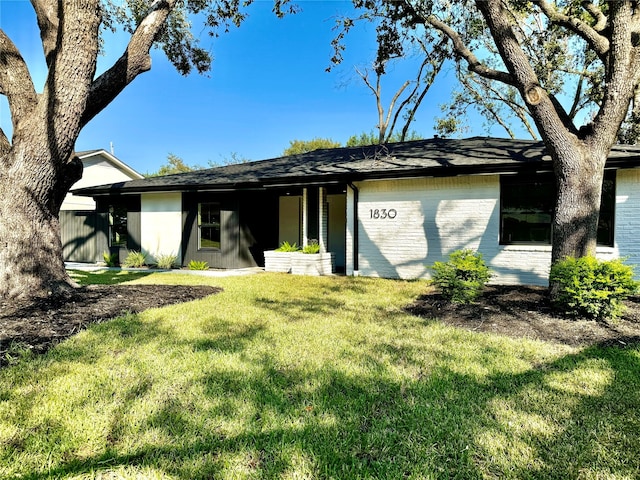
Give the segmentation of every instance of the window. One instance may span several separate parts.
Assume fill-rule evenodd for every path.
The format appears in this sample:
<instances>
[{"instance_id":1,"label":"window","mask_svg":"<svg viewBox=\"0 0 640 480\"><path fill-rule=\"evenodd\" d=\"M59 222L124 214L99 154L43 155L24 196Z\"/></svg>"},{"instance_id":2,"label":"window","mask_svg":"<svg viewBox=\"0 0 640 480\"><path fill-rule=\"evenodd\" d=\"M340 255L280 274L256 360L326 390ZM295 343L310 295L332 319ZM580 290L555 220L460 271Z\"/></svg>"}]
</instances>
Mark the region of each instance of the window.
<instances>
[{"instance_id":1,"label":"window","mask_svg":"<svg viewBox=\"0 0 640 480\"><path fill-rule=\"evenodd\" d=\"M551 244L551 228L555 199L555 182L552 174L539 174L532 176L501 176L500 244ZM613 246L614 234L615 182L615 171L606 171L603 183L601 206L597 237L598 245Z\"/></svg>"},{"instance_id":2,"label":"window","mask_svg":"<svg viewBox=\"0 0 640 480\"><path fill-rule=\"evenodd\" d=\"M127 209L123 206L109 206L109 246L118 246L127 247L128 234L127 223Z\"/></svg>"},{"instance_id":3,"label":"window","mask_svg":"<svg viewBox=\"0 0 640 480\"><path fill-rule=\"evenodd\" d=\"M200 203L198 207L198 220L199 242L199 249L220 249L221 242L220 223L221 216L219 203Z\"/></svg>"}]
</instances>

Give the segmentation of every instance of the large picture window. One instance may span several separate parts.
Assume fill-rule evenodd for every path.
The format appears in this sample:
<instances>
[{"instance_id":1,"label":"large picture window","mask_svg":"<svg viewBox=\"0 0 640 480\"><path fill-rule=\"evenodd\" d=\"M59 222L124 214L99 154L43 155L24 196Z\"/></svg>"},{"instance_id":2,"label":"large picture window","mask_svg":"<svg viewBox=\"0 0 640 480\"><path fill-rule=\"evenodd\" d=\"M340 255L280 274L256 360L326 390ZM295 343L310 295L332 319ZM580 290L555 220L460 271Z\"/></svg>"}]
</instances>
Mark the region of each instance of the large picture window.
<instances>
[{"instance_id":1,"label":"large picture window","mask_svg":"<svg viewBox=\"0 0 640 480\"><path fill-rule=\"evenodd\" d=\"M128 234L127 219L127 209L123 206L109 206L109 246L127 247Z\"/></svg>"},{"instance_id":2,"label":"large picture window","mask_svg":"<svg viewBox=\"0 0 640 480\"><path fill-rule=\"evenodd\" d=\"M538 174L526 176L501 176L500 240L500 244L539 244L546 245L551 244L552 233L551 228L556 192L554 179L552 174ZM598 245L613 246L614 240L615 180L615 171L606 171L603 183L602 196L597 238Z\"/></svg>"},{"instance_id":3,"label":"large picture window","mask_svg":"<svg viewBox=\"0 0 640 480\"><path fill-rule=\"evenodd\" d=\"M198 218L199 246L200 249L220 249L221 243L220 221L221 217L219 203L200 203L198 207Z\"/></svg>"}]
</instances>

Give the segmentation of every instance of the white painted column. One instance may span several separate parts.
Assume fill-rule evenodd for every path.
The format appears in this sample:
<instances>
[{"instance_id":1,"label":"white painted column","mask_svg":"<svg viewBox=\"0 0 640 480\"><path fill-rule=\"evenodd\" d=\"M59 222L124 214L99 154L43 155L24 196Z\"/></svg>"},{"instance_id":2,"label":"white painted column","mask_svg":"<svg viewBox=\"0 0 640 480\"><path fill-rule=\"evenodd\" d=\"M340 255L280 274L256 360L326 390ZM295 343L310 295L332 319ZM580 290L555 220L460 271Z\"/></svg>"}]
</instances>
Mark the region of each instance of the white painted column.
<instances>
[{"instance_id":1,"label":"white painted column","mask_svg":"<svg viewBox=\"0 0 640 480\"><path fill-rule=\"evenodd\" d=\"M302 204L302 247L308 246L308 189L303 187Z\"/></svg>"},{"instance_id":2,"label":"white painted column","mask_svg":"<svg viewBox=\"0 0 640 480\"><path fill-rule=\"evenodd\" d=\"M319 194L318 203L319 226L318 239L321 253L327 252L328 242L328 208L326 188L320 187L318 190Z\"/></svg>"},{"instance_id":3,"label":"white painted column","mask_svg":"<svg viewBox=\"0 0 640 480\"><path fill-rule=\"evenodd\" d=\"M359 275L354 268L354 249L355 247L354 242L357 235L355 235L355 229L357 229L357 219L354 214L354 209L355 197L354 190L349 186L347 189L346 212L346 247L345 270L346 275L355 276Z\"/></svg>"}]
</instances>

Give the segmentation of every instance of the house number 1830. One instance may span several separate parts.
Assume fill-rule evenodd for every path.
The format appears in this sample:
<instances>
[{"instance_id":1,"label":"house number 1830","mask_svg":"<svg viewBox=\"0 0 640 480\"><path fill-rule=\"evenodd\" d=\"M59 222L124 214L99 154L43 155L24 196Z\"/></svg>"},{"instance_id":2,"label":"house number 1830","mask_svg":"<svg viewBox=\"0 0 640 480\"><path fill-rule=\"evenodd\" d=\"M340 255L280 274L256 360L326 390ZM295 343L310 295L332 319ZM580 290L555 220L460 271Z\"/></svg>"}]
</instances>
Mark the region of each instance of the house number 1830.
<instances>
[{"instance_id":1,"label":"house number 1830","mask_svg":"<svg viewBox=\"0 0 640 480\"><path fill-rule=\"evenodd\" d=\"M397 215L397 211L394 209L370 209L370 219L394 219Z\"/></svg>"}]
</instances>

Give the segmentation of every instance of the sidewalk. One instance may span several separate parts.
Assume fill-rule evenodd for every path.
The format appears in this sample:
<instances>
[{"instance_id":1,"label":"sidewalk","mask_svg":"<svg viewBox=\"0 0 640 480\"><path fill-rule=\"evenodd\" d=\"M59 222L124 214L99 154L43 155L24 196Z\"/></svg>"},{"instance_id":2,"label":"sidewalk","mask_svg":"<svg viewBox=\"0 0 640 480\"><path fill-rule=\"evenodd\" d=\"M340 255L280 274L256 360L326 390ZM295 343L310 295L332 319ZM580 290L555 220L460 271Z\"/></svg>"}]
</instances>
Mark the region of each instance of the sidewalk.
<instances>
[{"instance_id":1,"label":"sidewalk","mask_svg":"<svg viewBox=\"0 0 640 480\"><path fill-rule=\"evenodd\" d=\"M240 276L260 273L265 270L260 267L254 267L239 269L227 269L223 270L219 269L197 270L179 269L166 270L150 268L133 268L107 267L99 264L72 262L65 262L65 266L67 270L76 270L97 272L98 271L124 271L139 272L162 273L170 273L217 277Z\"/></svg>"}]
</instances>

